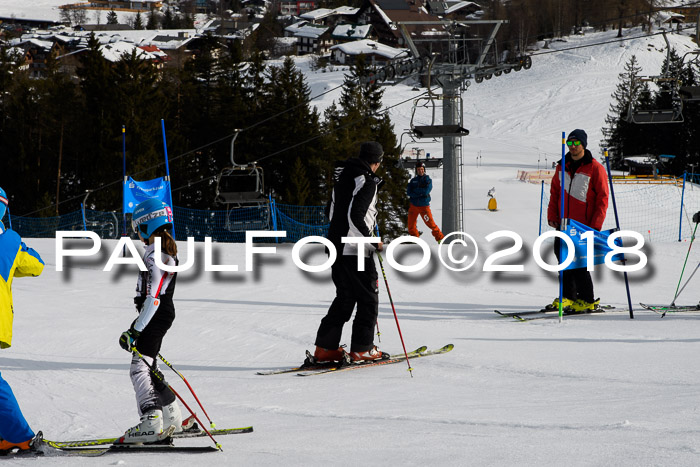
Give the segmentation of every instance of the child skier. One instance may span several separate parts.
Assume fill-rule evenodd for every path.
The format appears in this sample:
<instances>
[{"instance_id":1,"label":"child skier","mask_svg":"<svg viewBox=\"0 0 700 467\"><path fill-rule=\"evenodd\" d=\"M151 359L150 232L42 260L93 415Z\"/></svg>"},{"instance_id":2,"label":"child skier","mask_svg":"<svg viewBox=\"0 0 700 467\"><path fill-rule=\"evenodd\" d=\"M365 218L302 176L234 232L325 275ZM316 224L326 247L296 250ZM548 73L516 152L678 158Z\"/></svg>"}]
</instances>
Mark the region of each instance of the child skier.
<instances>
[{"instance_id":1,"label":"child skier","mask_svg":"<svg viewBox=\"0 0 700 467\"><path fill-rule=\"evenodd\" d=\"M134 346L142 356L132 352L130 374L136 395L140 420L139 424L127 430L117 443L155 443L165 440L174 432L182 431L182 416L174 394L168 387L164 379L157 368L157 360L163 338L175 318L173 300L176 278L176 273L165 271L156 266L154 256L159 253L163 265L174 266L178 264L176 243L168 230L173 228L171 208L165 203L156 199L149 199L137 205L133 212L132 223L134 229L146 246L143 259L148 271L140 272L137 283L137 296L133 299L139 315L128 330L121 334L119 341L121 347L130 352ZM161 252L155 252L155 237L162 238Z\"/></svg>"}]
</instances>

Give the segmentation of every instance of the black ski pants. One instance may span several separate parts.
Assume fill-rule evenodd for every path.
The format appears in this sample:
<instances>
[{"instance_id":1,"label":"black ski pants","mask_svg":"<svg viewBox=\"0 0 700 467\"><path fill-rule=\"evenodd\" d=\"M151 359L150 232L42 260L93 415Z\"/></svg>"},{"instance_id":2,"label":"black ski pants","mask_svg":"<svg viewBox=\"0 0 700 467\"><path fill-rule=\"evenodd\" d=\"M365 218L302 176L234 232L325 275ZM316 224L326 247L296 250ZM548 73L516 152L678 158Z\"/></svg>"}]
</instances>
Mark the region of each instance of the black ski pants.
<instances>
[{"instance_id":1,"label":"black ski pants","mask_svg":"<svg viewBox=\"0 0 700 467\"><path fill-rule=\"evenodd\" d=\"M563 297L573 300L580 299L590 303L594 302L594 291L592 279L589 271L584 267L582 268L572 269L563 271ZM554 246L556 258L561 262L560 253L560 238L555 238Z\"/></svg>"},{"instance_id":2,"label":"black ski pants","mask_svg":"<svg viewBox=\"0 0 700 467\"><path fill-rule=\"evenodd\" d=\"M373 254L364 259L364 271L357 271L357 256L350 256L340 255L331 268L333 281L336 288L336 296L331 305L326 316L322 319L317 334L315 345L327 349L337 349L340 343L344 324L349 321L352 315L356 304L357 310L353 321L350 351L360 352L370 350L373 346L374 329L378 314L378 275Z\"/></svg>"}]
</instances>

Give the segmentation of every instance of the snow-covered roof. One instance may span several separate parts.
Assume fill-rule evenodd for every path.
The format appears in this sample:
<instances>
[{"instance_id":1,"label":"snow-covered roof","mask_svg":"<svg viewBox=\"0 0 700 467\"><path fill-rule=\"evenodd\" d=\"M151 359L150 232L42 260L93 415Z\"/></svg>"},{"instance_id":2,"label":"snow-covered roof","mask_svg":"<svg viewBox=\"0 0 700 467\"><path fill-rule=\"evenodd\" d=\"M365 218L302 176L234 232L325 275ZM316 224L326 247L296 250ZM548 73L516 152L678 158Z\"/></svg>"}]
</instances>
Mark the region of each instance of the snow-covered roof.
<instances>
[{"instance_id":1,"label":"snow-covered roof","mask_svg":"<svg viewBox=\"0 0 700 467\"><path fill-rule=\"evenodd\" d=\"M681 20L685 19L684 15L670 11L665 10L656 12L656 15L655 19L661 23L669 21L674 19Z\"/></svg>"},{"instance_id":2,"label":"snow-covered roof","mask_svg":"<svg viewBox=\"0 0 700 467\"><path fill-rule=\"evenodd\" d=\"M409 55L409 51L406 49L399 49L382 44L372 40L361 40L331 46L331 50L338 50L348 55L358 55L362 54L369 55L379 55L390 59L394 59Z\"/></svg>"},{"instance_id":3,"label":"snow-covered roof","mask_svg":"<svg viewBox=\"0 0 700 467\"><path fill-rule=\"evenodd\" d=\"M374 5L375 10L380 16L387 26L391 29L397 29L397 27L381 8L378 4Z\"/></svg>"},{"instance_id":4,"label":"snow-covered roof","mask_svg":"<svg viewBox=\"0 0 700 467\"><path fill-rule=\"evenodd\" d=\"M627 164L632 163L638 165L647 165L651 166L654 164L659 162L655 156L651 154L646 154L644 155L632 156L626 157L622 160Z\"/></svg>"},{"instance_id":5,"label":"snow-covered roof","mask_svg":"<svg viewBox=\"0 0 700 467\"><path fill-rule=\"evenodd\" d=\"M123 55L130 54L135 51L137 57L147 60L152 60L157 58L157 56L138 47L131 43L123 42L122 41L101 45L99 49L106 60L113 62L117 62L121 60Z\"/></svg>"},{"instance_id":6,"label":"snow-covered roof","mask_svg":"<svg viewBox=\"0 0 700 467\"><path fill-rule=\"evenodd\" d=\"M367 37L371 28L371 25L364 25L345 24L336 26L331 35L335 38L360 39Z\"/></svg>"},{"instance_id":7,"label":"snow-covered roof","mask_svg":"<svg viewBox=\"0 0 700 467\"><path fill-rule=\"evenodd\" d=\"M285 28L285 31L289 32L296 37L300 37L317 38L330 29L326 26L312 24L307 21L301 21Z\"/></svg>"},{"instance_id":8,"label":"snow-covered roof","mask_svg":"<svg viewBox=\"0 0 700 467\"><path fill-rule=\"evenodd\" d=\"M341 6L333 10L339 15L353 15L357 13L360 9L361 8L356 8L348 6Z\"/></svg>"},{"instance_id":9,"label":"snow-covered roof","mask_svg":"<svg viewBox=\"0 0 700 467\"><path fill-rule=\"evenodd\" d=\"M158 46L150 45L141 45L143 46L139 46L139 48L153 55L161 58L162 59L167 59L168 55L157 47Z\"/></svg>"},{"instance_id":10,"label":"snow-covered roof","mask_svg":"<svg viewBox=\"0 0 700 467\"><path fill-rule=\"evenodd\" d=\"M121 42L127 42L138 46L145 45L153 45L162 50L175 50L184 46L195 38L197 34L197 30L193 29L183 29L181 30L128 30L91 32L87 31L77 31L45 32L26 34L22 36L22 40L36 39L44 41L59 41L65 43L77 39L86 44L91 34L95 34L95 38L102 44Z\"/></svg>"},{"instance_id":11,"label":"snow-covered roof","mask_svg":"<svg viewBox=\"0 0 700 467\"><path fill-rule=\"evenodd\" d=\"M335 10L331 9L321 8L311 11L307 12L301 15L300 14L300 18L312 21L324 18L335 14Z\"/></svg>"},{"instance_id":12,"label":"snow-covered roof","mask_svg":"<svg viewBox=\"0 0 700 467\"><path fill-rule=\"evenodd\" d=\"M342 6L334 9L321 8L311 11L305 13L299 16L300 18L308 20L313 21L336 15L342 15L347 16L356 14L360 10L357 8L346 6Z\"/></svg>"},{"instance_id":13,"label":"snow-covered roof","mask_svg":"<svg viewBox=\"0 0 700 467\"><path fill-rule=\"evenodd\" d=\"M26 39L15 39L9 42L14 46L17 47L27 46L31 47L32 46L37 47L44 50L51 50L54 44L52 41L36 38L30 38Z\"/></svg>"},{"instance_id":14,"label":"snow-covered roof","mask_svg":"<svg viewBox=\"0 0 700 467\"><path fill-rule=\"evenodd\" d=\"M480 8L479 5L473 2L463 1L460 1L456 2L447 2L447 7L445 10L445 14L449 14L469 6L475 6Z\"/></svg>"}]
</instances>

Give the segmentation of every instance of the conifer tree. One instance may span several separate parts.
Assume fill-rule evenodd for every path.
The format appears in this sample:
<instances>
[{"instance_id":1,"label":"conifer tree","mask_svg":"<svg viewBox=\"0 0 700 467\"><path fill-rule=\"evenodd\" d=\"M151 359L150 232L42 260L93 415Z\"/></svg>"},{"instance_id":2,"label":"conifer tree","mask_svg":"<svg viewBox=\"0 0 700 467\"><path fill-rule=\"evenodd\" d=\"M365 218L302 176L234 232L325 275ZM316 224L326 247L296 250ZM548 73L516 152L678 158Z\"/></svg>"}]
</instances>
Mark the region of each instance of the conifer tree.
<instances>
[{"instance_id":1,"label":"conifer tree","mask_svg":"<svg viewBox=\"0 0 700 467\"><path fill-rule=\"evenodd\" d=\"M612 167L616 169L624 169L623 157L645 153L649 150L648 140L639 125L627 121L628 113L636 108L647 107L650 99L648 86L640 82L638 78L641 72L641 68L634 54L626 64L623 72L618 75L619 81L615 91L612 95L613 101L610 106L605 122L606 126L602 129L605 139L601 145L601 149L607 146Z\"/></svg>"},{"instance_id":2,"label":"conifer tree","mask_svg":"<svg viewBox=\"0 0 700 467\"><path fill-rule=\"evenodd\" d=\"M146 25L146 29L151 30L153 30L158 29L159 23L158 25L158 20L156 16L156 10L152 8L150 12L149 12L147 21Z\"/></svg>"},{"instance_id":3,"label":"conifer tree","mask_svg":"<svg viewBox=\"0 0 700 467\"><path fill-rule=\"evenodd\" d=\"M112 180L122 175L118 165L113 166L105 160L111 160L121 153L120 134L122 124L117 117L117 109L121 105L114 91L114 78L113 69L101 53L99 41L91 34L86 49L80 56L81 66L77 71L83 98L81 120L76 124L76 128L81 128L82 141L78 149L84 161L80 168L80 175L76 181L77 189L83 192L99 185L97 180ZM104 210L118 208L119 190L116 186L113 191L101 190L89 198L98 206L104 206Z\"/></svg>"},{"instance_id":4,"label":"conifer tree","mask_svg":"<svg viewBox=\"0 0 700 467\"><path fill-rule=\"evenodd\" d=\"M107 24L112 25L120 24L118 22L118 17L114 9L112 9L108 12L107 17Z\"/></svg>"},{"instance_id":5,"label":"conifer tree","mask_svg":"<svg viewBox=\"0 0 700 467\"><path fill-rule=\"evenodd\" d=\"M144 28L143 20L140 11L136 14L134 21L134 25L133 26L134 30L143 30Z\"/></svg>"},{"instance_id":6,"label":"conifer tree","mask_svg":"<svg viewBox=\"0 0 700 467\"><path fill-rule=\"evenodd\" d=\"M263 162L268 187L276 191L281 202L288 204L300 204L311 200L315 204L324 204L319 198L318 183L319 172L316 162L319 150L313 139L319 132L319 117L315 110L310 107L309 102L310 91L302 73L296 67L292 57L287 57L281 66L268 67L264 96L265 116L273 118L252 129L258 140L255 150L259 156L267 157ZM290 190L288 186L291 180L296 188ZM274 154L284 147L284 152ZM308 192L300 187L309 187ZM298 180L292 180L297 177L303 177Z\"/></svg>"},{"instance_id":7,"label":"conifer tree","mask_svg":"<svg viewBox=\"0 0 700 467\"><path fill-rule=\"evenodd\" d=\"M378 141L384 149L384 159L377 173L386 182L379 192L379 219L380 231L383 238L394 238L404 234L408 207L408 201L405 195L405 189L409 178L405 170L398 167L399 157L397 143L392 124L387 114L381 114L383 91L376 82L361 86L359 82L360 78L368 75L371 70L367 65L364 56L359 56L351 70L350 75L346 75L342 94L339 100L339 106L330 106L325 114L324 130L327 135L324 139L324 145L326 149L325 180L329 189L333 166L337 161L357 156L360 143L367 141Z\"/></svg>"},{"instance_id":8,"label":"conifer tree","mask_svg":"<svg viewBox=\"0 0 700 467\"><path fill-rule=\"evenodd\" d=\"M284 196L288 203L300 206L303 206L317 204L316 201L311 199L311 194L310 183L308 178L306 169L301 157L297 157L290 172L290 179L285 190Z\"/></svg>"}]
</instances>

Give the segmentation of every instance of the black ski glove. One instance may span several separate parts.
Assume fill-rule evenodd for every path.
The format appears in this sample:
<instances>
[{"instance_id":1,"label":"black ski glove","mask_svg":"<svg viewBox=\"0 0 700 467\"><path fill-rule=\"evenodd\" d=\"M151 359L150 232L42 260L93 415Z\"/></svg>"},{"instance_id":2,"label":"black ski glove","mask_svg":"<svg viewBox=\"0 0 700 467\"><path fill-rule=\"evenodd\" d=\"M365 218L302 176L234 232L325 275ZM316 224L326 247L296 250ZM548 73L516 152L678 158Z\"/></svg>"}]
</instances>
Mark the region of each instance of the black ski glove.
<instances>
[{"instance_id":1,"label":"black ski glove","mask_svg":"<svg viewBox=\"0 0 700 467\"><path fill-rule=\"evenodd\" d=\"M700 211L699 211L695 213L692 219L694 223L700 223Z\"/></svg>"},{"instance_id":2,"label":"black ski glove","mask_svg":"<svg viewBox=\"0 0 700 467\"><path fill-rule=\"evenodd\" d=\"M127 351L131 352L133 345L134 347L136 340L140 337L140 332L131 327L130 329L122 333L119 339L119 343L122 348Z\"/></svg>"}]
</instances>

